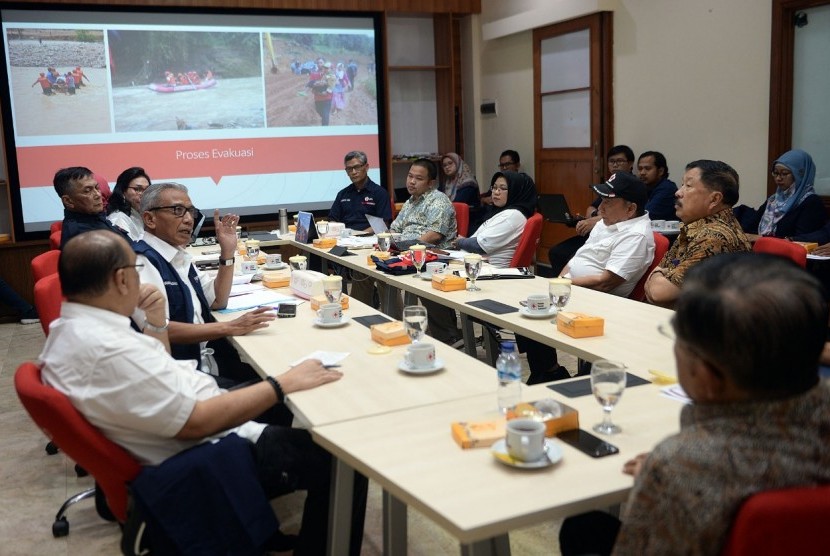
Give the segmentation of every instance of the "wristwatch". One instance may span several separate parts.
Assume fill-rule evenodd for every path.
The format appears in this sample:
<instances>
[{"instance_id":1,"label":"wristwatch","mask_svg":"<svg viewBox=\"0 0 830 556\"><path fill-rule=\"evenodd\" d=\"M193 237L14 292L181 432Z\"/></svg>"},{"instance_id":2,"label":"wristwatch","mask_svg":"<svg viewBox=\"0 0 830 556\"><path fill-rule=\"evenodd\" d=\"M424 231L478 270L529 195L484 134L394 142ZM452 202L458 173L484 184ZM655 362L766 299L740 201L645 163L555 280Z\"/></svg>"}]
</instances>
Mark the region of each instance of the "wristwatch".
<instances>
[{"instance_id":1,"label":"wristwatch","mask_svg":"<svg viewBox=\"0 0 830 556\"><path fill-rule=\"evenodd\" d=\"M163 326L159 327L152 324L148 321L145 322L144 330L148 330L154 333L161 333L166 332L169 326L169 319L165 318L165 322L164 322Z\"/></svg>"},{"instance_id":2,"label":"wristwatch","mask_svg":"<svg viewBox=\"0 0 830 556\"><path fill-rule=\"evenodd\" d=\"M233 266L235 262L235 257L231 257L230 259L225 259L219 258L219 266Z\"/></svg>"}]
</instances>

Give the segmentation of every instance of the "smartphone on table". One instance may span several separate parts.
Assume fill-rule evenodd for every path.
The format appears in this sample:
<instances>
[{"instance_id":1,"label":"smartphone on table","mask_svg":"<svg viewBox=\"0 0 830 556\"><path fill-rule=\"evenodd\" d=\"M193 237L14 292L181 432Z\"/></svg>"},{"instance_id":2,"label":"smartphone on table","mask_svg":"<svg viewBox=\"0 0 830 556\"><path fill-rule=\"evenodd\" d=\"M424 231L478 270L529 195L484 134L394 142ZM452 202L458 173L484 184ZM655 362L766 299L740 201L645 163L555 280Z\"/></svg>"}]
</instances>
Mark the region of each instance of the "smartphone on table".
<instances>
[{"instance_id":1,"label":"smartphone on table","mask_svg":"<svg viewBox=\"0 0 830 556\"><path fill-rule=\"evenodd\" d=\"M576 448L589 456L596 458L602 457L619 453L619 449L615 446L596 436L588 432L581 429L575 429L561 432L556 436L564 442Z\"/></svg>"}]
</instances>

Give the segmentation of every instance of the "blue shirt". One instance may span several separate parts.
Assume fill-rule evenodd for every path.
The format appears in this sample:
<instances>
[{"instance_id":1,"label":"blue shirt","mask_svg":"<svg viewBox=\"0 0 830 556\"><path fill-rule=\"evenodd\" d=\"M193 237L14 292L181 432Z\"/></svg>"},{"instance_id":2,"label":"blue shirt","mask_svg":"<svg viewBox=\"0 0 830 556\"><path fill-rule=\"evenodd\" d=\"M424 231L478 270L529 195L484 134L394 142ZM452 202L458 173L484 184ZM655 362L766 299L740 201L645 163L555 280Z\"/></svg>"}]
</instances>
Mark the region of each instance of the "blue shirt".
<instances>
[{"instance_id":1,"label":"blue shirt","mask_svg":"<svg viewBox=\"0 0 830 556\"><path fill-rule=\"evenodd\" d=\"M364 187L359 192L353 183L339 191L330 210L329 216L331 220L344 223L348 228L361 231L370 227L369 223L365 216L370 215L380 217L387 221L392 219L391 205L388 192L367 177Z\"/></svg>"},{"instance_id":2,"label":"blue shirt","mask_svg":"<svg viewBox=\"0 0 830 556\"><path fill-rule=\"evenodd\" d=\"M677 190L676 184L664 177L648 194L648 199L645 208L648 213L651 220L677 220L675 205L675 194Z\"/></svg>"}]
</instances>

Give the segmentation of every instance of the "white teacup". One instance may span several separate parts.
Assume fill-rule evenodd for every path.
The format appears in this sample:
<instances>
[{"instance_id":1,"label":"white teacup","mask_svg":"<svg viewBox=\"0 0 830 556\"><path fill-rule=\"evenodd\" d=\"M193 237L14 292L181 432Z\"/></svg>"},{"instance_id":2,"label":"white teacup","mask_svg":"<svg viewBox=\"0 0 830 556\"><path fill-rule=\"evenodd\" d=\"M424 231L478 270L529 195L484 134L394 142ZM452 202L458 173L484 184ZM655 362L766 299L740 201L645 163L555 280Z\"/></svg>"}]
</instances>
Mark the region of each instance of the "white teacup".
<instances>
[{"instance_id":1,"label":"white teacup","mask_svg":"<svg viewBox=\"0 0 830 556\"><path fill-rule=\"evenodd\" d=\"M340 303L328 303L320 306L320 308L317 312L318 319L323 323L334 323L342 321L342 308Z\"/></svg>"},{"instance_id":2,"label":"white teacup","mask_svg":"<svg viewBox=\"0 0 830 556\"><path fill-rule=\"evenodd\" d=\"M282 258L281 254L266 254L266 266L276 266L282 264Z\"/></svg>"},{"instance_id":3,"label":"white teacup","mask_svg":"<svg viewBox=\"0 0 830 556\"><path fill-rule=\"evenodd\" d=\"M296 255L289 258L289 262L291 266L292 270L305 270L307 267L307 257L300 255Z\"/></svg>"},{"instance_id":4,"label":"white teacup","mask_svg":"<svg viewBox=\"0 0 830 556\"><path fill-rule=\"evenodd\" d=\"M433 366L435 362L435 348L433 344L429 343L421 342L409 345L404 357L407 364L410 368L420 369L429 368Z\"/></svg>"},{"instance_id":5,"label":"white teacup","mask_svg":"<svg viewBox=\"0 0 830 556\"><path fill-rule=\"evenodd\" d=\"M528 312L535 313L545 313L549 311L550 307L550 297L546 294L530 294L527 298L527 306Z\"/></svg>"},{"instance_id":6,"label":"white teacup","mask_svg":"<svg viewBox=\"0 0 830 556\"><path fill-rule=\"evenodd\" d=\"M249 239L245 241L246 253L248 257L255 260L258 256L260 251L260 241L253 239Z\"/></svg>"},{"instance_id":7,"label":"white teacup","mask_svg":"<svg viewBox=\"0 0 830 556\"><path fill-rule=\"evenodd\" d=\"M253 274L257 272L257 263L254 261L241 261L240 267L242 274Z\"/></svg>"},{"instance_id":8,"label":"white teacup","mask_svg":"<svg viewBox=\"0 0 830 556\"><path fill-rule=\"evenodd\" d=\"M652 220L651 223L652 228L661 229L665 228L666 222L665 220Z\"/></svg>"},{"instance_id":9,"label":"white teacup","mask_svg":"<svg viewBox=\"0 0 830 556\"><path fill-rule=\"evenodd\" d=\"M434 274L442 274L446 271L447 267L447 263L437 261L426 263L425 269L424 276L430 277Z\"/></svg>"},{"instance_id":10,"label":"white teacup","mask_svg":"<svg viewBox=\"0 0 830 556\"><path fill-rule=\"evenodd\" d=\"M669 230L679 230L680 228L680 221L674 220L669 220L665 221L665 228Z\"/></svg>"},{"instance_id":11,"label":"white teacup","mask_svg":"<svg viewBox=\"0 0 830 556\"><path fill-rule=\"evenodd\" d=\"M536 462L544 456L544 443L545 439L546 425L540 421L529 419L514 419L508 421L506 425L506 447L510 456L518 460L525 462Z\"/></svg>"}]
</instances>

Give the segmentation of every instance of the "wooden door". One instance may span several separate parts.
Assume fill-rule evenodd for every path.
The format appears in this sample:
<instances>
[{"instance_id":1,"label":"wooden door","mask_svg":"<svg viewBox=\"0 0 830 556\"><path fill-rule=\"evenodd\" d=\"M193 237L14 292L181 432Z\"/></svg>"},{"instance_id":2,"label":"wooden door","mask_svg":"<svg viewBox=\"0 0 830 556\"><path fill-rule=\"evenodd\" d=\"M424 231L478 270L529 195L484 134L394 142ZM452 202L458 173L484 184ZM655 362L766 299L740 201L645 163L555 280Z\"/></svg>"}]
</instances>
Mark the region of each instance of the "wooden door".
<instances>
[{"instance_id":1,"label":"wooden door","mask_svg":"<svg viewBox=\"0 0 830 556\"><path fill-rule=\"evenodd\" d=\"M535 181L540 194L561 193L565 195L572 212L582 214L595 197L588 185L598 183L605 178L604 154L613 142L612 63L612 12L602 12L571 21L534 30L533 42L534 60ZM574 229L561 224L545 223L537 257L540 262L548 262L547 252L551 246L575 234Z\"/></svg>"}]
</instances>

